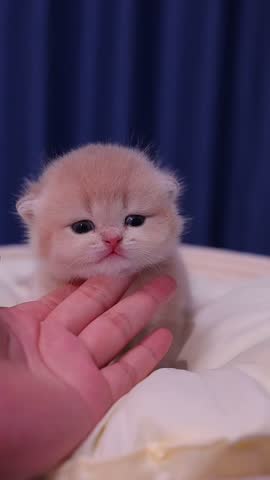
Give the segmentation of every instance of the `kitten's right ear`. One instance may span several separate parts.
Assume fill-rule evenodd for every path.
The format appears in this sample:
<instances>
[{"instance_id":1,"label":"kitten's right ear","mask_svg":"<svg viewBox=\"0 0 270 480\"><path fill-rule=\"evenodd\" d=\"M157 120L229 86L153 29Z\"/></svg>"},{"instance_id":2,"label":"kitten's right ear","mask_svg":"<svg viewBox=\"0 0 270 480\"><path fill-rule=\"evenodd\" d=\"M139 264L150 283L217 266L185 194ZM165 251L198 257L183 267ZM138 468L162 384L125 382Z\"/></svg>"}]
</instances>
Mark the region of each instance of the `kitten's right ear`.
<instances>
[{"instance_id":1,"label":"kitten's right ear","mask_svg":"<svg viewBox=\"0 0 270 480\"><path fill-rule=\"evenodd\" d=\"M164 175L163 173L163 184L168 197L170 201L175 202L177 202L177 200L181 192L181 184L174 175L173 175L169 173L165 173Z\"/></svg>"},{"instance_id":2,"label":"kitten's right ear","mask_svg":"<svg viewBox=\"0 0 270 480\"><path fill-rule=\"evenodd\" d=\"M16 209L19 215L24 221L27 224L31 224L35 218L36 208L39 191L39 187L38 183L31 182L27 182L25 190L23 194L19 199L16 204Z\"/></svg>"}]
</instances>

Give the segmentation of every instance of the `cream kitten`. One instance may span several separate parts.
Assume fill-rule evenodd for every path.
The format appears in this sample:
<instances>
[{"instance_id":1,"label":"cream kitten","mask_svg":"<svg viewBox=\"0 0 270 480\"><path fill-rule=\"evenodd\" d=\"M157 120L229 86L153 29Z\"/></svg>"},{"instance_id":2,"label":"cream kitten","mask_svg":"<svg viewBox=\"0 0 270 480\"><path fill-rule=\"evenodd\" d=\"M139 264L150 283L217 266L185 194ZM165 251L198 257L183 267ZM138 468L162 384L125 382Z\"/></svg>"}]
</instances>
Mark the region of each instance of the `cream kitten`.
<instances>
[{"instance_id":1,"label":"cream kitten","mask_svg":"<svg viewBox=\"0 0 270 480\"><path fill-rule=\"evenodd\" d=\"M178 241L182 228L182 218L178 215L176 206L179 190L179 185L173 176L154 165L143 152L122 146L97 144L88 145L73 151L54 161L46 168L37 182L28 184L25 192L17 204L17 210L27 226L30 244L37 261L37 269L35 283L38 288L35 295L39 296L59 285L78 279L86 279L94 275L125 275L138 272L137 279L132 287L132 291L153 277L163 272L172 276L176 279L178 287L175 295L154 320L148 331L158 326L168 326L174 334L174 344L162 363L163 367L174 365L186 335L187 315L190 308L190 294L185 269L178 251Z\"/></svg>"}]
</instances>

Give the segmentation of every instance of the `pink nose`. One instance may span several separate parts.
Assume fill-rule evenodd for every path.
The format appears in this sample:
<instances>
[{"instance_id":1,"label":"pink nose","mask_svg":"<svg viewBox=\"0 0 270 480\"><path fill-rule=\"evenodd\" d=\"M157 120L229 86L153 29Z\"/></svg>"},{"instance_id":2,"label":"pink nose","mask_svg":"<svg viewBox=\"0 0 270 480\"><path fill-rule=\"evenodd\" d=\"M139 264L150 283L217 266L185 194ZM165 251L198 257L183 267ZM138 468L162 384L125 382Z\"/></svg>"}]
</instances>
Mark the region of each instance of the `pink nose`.
<instances>
[{"instance_id":1,"label":"pink nose","mask_svg":"<svg viewBox=\"0 0 270 480\"><path fill-rule=\"evenodd\" d=\"M105 243L111 246L113 250L117 247L117 245L121 242L122 238L120 235L114 235L112 236L105 236L103 239Z\"/></svg>"}]
</instances>

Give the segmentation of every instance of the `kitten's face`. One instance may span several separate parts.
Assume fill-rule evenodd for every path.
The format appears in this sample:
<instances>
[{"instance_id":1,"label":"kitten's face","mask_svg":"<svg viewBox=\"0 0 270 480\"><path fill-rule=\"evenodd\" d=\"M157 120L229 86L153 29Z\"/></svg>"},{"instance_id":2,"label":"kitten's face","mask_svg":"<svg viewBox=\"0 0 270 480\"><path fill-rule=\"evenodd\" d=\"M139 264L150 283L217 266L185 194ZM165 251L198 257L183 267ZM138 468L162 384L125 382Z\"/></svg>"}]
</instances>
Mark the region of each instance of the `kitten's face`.
<instances>
[{"instance_id":1,"label":"kitten's face","mask_svg":"<svg viewBox=\"0 0 270 480\"><path fill-rule=\"evenodd\" d=\"M93 275L102 274L110 275L129 274L160 263L167 258L176 246L180 229L180 220L175 208L175 181L152 165L143 155L130 149L113 146L91 146L77 150L56 161L43 175L38 183L34 185L18 203L18 211L27 221L32 242L39 257L46 262L47 269L58 279L65 281L76 279L85 279Z\"/></svg>"}]
</instances>

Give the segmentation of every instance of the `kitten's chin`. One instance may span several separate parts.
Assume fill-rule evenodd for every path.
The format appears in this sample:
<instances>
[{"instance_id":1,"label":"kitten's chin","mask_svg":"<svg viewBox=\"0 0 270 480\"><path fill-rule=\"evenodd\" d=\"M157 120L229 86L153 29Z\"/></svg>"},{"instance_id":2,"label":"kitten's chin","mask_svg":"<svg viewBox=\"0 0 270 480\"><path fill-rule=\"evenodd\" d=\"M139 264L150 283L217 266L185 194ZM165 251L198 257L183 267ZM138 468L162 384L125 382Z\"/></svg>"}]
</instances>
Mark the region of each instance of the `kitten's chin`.
<instances>
[{"instance_id":1,"label":"kitten's chin","mask_svg":"<svg viewBox=\"0 0 270 480\"><path fill-rule=\"evenodd\" d=\"M125 276L130 275L134 273L136 269L132 268L132 266L129 261L125 259L122 259L117 261L109 261L99 262L96 264L92 264L88 266L84 266L81 271L78 271L77 276L81 279L86 279L95 276L103 275L106 276Z\"/></svg>"}]
</instances>

